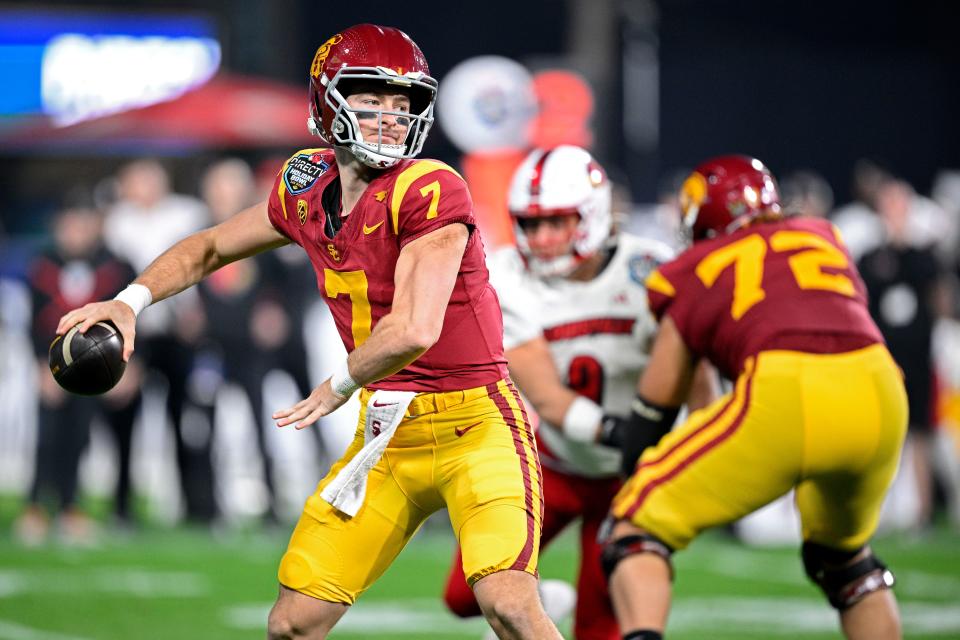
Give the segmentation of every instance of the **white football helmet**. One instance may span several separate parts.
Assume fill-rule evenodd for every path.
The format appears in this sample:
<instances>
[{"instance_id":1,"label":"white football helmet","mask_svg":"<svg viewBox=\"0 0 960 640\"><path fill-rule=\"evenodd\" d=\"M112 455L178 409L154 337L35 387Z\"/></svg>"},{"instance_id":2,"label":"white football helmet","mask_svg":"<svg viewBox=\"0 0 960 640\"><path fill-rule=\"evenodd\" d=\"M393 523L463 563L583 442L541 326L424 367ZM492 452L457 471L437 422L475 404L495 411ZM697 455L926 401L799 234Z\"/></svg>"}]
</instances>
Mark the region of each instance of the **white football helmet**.
<instances>
[{"instance_id":1,"label":"white football helmet","mask_svg":"<svg viewBox=\"0 0 960 640\"><path fill-rule=\"evenodd\" d=\"M611 185L602 167L585 149L571 145L563 145L550 149L536 149L529 154L514 173L509 192L509 209L515 223L518 248L531 272L540 277L568 276L580 262L592 256L606 244L610 236L612 225L611 200ZM525 232L518 221L525 218L542 218L576 213L579 218L569 252L565 255L547 260L538 258L532 254Z\"/></svg>"}]
</instances>

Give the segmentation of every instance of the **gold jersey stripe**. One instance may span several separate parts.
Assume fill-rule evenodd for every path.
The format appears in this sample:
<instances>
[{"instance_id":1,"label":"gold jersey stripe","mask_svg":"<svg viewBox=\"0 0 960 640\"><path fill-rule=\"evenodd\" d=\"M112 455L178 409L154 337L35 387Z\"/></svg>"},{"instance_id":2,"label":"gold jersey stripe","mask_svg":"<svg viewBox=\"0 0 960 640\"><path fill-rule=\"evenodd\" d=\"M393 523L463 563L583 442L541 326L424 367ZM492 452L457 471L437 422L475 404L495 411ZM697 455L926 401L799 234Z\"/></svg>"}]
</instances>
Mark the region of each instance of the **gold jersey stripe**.
<instances>
[{"instance_id":1,"label":"gold jersey stripe","mask_svg":"<svg viewBox=\"0 0 960 640\"><path fill-rule=\"evenodd\" d=\"M461 178L460 174L444 163L433 160L420 160L409 166L397 177L390 204L391 216L394 233L399 233L399 214L402 201L412 183L418 179L434 171L448 171Z\"/></svg>"},{"instance_id":2,"label":"gold jersey stripe","mask_svg":"<svg viewBox=\"0 0 960 640\"><path fill-rule=\"evenodd\" d=\"M673 297L676 295L676 291L674 287L661 273L659 269L652 272L647 278L645 282L645 287L649 290L655 291L669 297Z\"/></svg>"}]
</instances>

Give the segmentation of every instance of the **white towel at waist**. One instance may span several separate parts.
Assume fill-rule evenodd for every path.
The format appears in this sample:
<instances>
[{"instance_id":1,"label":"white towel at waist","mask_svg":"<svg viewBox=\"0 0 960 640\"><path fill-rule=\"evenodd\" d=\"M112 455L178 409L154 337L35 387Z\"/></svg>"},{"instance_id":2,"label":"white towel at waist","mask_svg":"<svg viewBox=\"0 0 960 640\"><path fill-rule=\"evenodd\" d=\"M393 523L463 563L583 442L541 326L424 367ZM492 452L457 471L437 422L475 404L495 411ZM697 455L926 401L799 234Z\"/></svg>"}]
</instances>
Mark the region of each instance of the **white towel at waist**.
<instances>
[{"instance_id":1,"label":"white towel at waist","mask_svg":"<svg viewBox=\"0 0 960 640\"><path fill-rule=\"evenodd\" d=\"M364 447L349 461L321 492L321 497L342 513L354 517L364 502L368 474L382 456L416 392L379 390L373 393L367 404L365 427Z\"/></svg>"}]
</instances>

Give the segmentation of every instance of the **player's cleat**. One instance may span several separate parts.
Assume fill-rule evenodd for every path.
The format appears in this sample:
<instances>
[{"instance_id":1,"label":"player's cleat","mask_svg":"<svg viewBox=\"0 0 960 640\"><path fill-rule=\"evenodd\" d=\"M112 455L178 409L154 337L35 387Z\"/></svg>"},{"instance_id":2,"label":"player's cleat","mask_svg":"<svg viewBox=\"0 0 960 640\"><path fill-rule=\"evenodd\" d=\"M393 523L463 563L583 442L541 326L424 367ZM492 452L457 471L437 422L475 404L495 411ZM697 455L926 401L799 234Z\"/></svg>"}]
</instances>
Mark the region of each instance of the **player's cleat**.
<instances>
[{"instance_id":1,"label":"player's cleat","mask_svg":"<svg viewBox=\"0 0 960 640\"><path fill-rule=\"evenodd\" d=\"M73 327L64 336L57 336L51 344L49 351L49 366L54 378L62 388L72 393L83 395L95 395L104 393L113 387L120 379L125 369L126 363L123 359L123 340L114 324L104 321L91 326L86 333L80 333L77 327Z\"/></svg>"}]
</instances>

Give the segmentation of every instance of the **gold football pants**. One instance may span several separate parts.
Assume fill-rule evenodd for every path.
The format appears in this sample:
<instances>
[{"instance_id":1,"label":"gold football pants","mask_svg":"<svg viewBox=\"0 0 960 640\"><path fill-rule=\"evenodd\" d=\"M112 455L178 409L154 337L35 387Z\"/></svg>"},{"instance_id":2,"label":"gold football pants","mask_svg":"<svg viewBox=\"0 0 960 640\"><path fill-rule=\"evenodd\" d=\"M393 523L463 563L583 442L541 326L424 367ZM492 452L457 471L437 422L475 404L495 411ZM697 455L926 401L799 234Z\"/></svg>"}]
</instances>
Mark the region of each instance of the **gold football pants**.
<instances>
[{"instance_id":1,"label":"gold football pants","mask_svg":"<svg viewBox=\"0 0 960 640\"><path fill-rule=\"evenodd\" d=\"M876 529L883 498L895 474L907 424L907 404L901 373L884 346L875 345L854 352L822 355L788 351L765 351L749 359L732 392L691 417L642 455L636 471L613 502L613 516L629 520L676 549L684 548L701 530L738 520L794 488L805 540L840 549L856 549L866 543Z\"/></svg>"},{"instance_id":2,"label":"gold football pants","mask_svg":"<svg viewBox=\"0 0 960 640\"><path fill-rule=\"evenodd\" d=\"M362 391L360 423L350 447L308 500L280 564L278 578L283 585L323 600L350 604L382 574L429 515L442 508L448 508L452 525L463 552L464 571L471 585L485 575L508 568L536 574L542 516L542 496L540 470L533 433L523 405L513 385L507 379L489 385L463 391L417 394L382 458L370 472L363 506L353 519L337 511L319 496L325 485L363 447L366 404L372 392Z\"/></svg>"}]
</instances>

